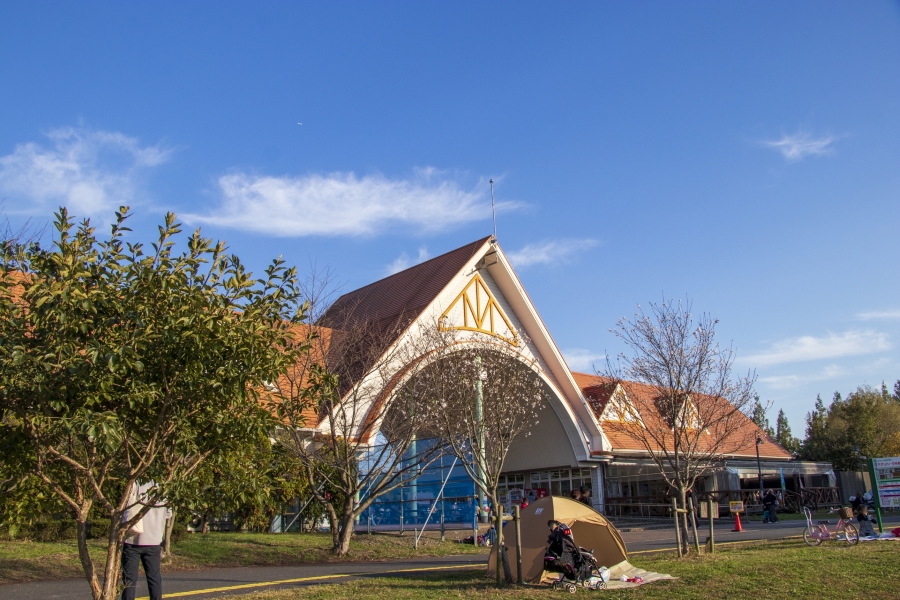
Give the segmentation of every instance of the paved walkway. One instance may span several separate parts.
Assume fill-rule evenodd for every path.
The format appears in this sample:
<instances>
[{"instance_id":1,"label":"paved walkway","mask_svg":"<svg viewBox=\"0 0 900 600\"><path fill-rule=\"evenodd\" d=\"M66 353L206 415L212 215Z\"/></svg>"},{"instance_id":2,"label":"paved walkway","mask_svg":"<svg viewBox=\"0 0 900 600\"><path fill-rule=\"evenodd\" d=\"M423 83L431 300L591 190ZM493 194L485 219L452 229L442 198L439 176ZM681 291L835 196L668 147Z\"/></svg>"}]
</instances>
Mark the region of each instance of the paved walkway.
<instances>
[{"instance_id":1,"label":"paved walkway","mask_svg":"<svg viewBox=\"0 0 900 600\"><path fill-rule=\"evenodd\" d=\"M393 576L484 568L486 558L476 555L466 555L387 562L349 563L267 567L252 567L163 573L164 598L188 598L200 600L261 590L343 582L366 577ZM80 600L90 597L89 588L83 579L25 583L0 586L0 597L18 600ZM729 519L716 522L715 536L717 544L764 539L777 539L801 535L805 527L805 520L782 520L777 523L765 524L758 521L745 522L741 533L732 532L733 524ZM622 534L631 555L668 550L674 552L674 528L626 532ZM886 529L900 525L900 516L885 520ZM701 543L707 539L708 527L698 522ZM148 594L143 579L138 588L139 598Z\"/></svg>"},{"instance_id":2,"label":"paved walkway","mask_svg":"<svg viewBox=\"0 0 900 600\"><path fill-rule=\"evenodd\" d=\"M764 524L760 521L742 521L743 532L733 532L734 524L730 519L716 520L714 533L716 544L754 540L787 538L802 535L807 523L803 519L795 520L780 519L777 523ZM621 533L630 554L669 549L675 552L675 540L674 527L669 528ZM701 546L709 536L707 521L698 521L697 525ZM886 530L900 525L900 516L884 521ZM836 514L831 520L832 525L837 522Z\"/></svg>"},{"instance_id":3,"label":"paved walkway","mask_svg":"<svg viewBox=\"0 0 900 600\"><path fill-rule=\"evenodd\" d=\"M405 574L481 568L485 563L481 556L466 555L376 563L347 563L268 567L251 567L163 573L164 598L208 598L268 589L279 589L325 583L342 582L363 577L380 576L401 576ZM81 600L90 598L89 587L84 579L66 580L5 585L0 587L0 597L12 600ZM141 579L137 592L139 598L147 595L146 582Z\"/></svg>"}]
</instances>

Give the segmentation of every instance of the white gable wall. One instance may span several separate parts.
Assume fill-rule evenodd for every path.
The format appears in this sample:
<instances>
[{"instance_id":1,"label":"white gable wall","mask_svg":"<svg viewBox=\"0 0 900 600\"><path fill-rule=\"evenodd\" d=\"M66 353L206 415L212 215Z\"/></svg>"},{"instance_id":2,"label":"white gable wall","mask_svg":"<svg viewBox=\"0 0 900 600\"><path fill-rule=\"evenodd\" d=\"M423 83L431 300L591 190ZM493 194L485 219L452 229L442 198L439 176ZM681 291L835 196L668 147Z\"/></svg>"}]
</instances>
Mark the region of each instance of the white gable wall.
<instances>
[{"instance_id":1,"label":"white gable wall","mask_svg":"<svg viewBox=\"0 0 900 600\"><path fill-rule=\"evenodd\" d=\"M568 433L563 425L567 418L566 414L560 414L555 405L546 405L538 412L536 425L531 428L527 435L520 436L513 441L504 466L504 472L522 471L574 466L578 465L578 459L571 444L567 443Z\"/></svg>"},{"instance_id":2,"label":"white gable wall","mask_svg":"<svg viewBox=\"0 0 900 600\"><path fill-rule=\"evenodd\" d=\"M606 450L609 446L564 361L499 248L487 243L452 280L395 343L395 347L401 347L418 335L424 327L435 327L440 317L472 280L476 272L475 266L485 254L497 250L498 263L477 271L512 325L527 336L529 342L519 351L528 359L534 360L545 382L553 392L554 404L542 411L541 424L535 434L540 433L543 439L555 429L553 446L561 453L558 458L561 462L546 466L576 465L580 461L591 460L590 450ZM452 321L447 325L461 325L461 311L453 310ZM462 331L459 337L481 336L486 334L467 331ZM360 425L364 420L366 410L362 410L357 415ZM523 451L528 447L527 442L513 446ZM359 385L365 386L373 383L364 379ZM526 450L531 460L538 455ZM546 452L549 446L543 446L538 453ZM516 451L517 460L526 458ZM397 370L404 366L398 362ZM399 351L398 358L405 353ZM497 322L497 329L503 326Z\"/></svg>"},{"instance_id":3,"label":"white gable wall","mask_svg":"<svg viewBox=\"0 0 900 600\"><path fill-rule=\"evenodd\" d=\"M611 450L611 445L603 433L580 389L575 382L567 365L510 265L498 247L498 261L487 268L501 293L510 306L511 312L515 313L522 327L534 344L534 351L546 359L544 362L563 395L578 418L578 422L588 440L590 449L594 451Z\"/></svg>"},{"instance_id":4,"label":"white gable wall","mask_svg":"<svg viewBox=\"0 0 900 600\"><path fill-rule=\"evenodd\" d=\"M591 449L603 449L603 435L586 404L565 363L543 326L535 326L539 321L534 310L517 281L508 281L516 277L511 270L496 270L497 266L506 262L498 250L499 261L496 265L476 270L510 321L513 327L527 336L527 343L520 351L527 359L534 360L558 401L553 410L575 457L580 461L589 460ZM475 267L484 255L499 248L486 243L484 248L471 259L438 296L423 316L426 322L435 322L452 304L472 280L476 272ZM461 337L485 334L461 331ZM460 325L463 321L452 321L448 325ZM548 349L551 360L544 359ZM454 319L459 318L455 309L452 315ZM579 406L584 409L579 412L572 409ZM526 319L519 318L522 313L526 313ZM567 462L556 466L571 464Z\"/></svg>"}]
</instances>

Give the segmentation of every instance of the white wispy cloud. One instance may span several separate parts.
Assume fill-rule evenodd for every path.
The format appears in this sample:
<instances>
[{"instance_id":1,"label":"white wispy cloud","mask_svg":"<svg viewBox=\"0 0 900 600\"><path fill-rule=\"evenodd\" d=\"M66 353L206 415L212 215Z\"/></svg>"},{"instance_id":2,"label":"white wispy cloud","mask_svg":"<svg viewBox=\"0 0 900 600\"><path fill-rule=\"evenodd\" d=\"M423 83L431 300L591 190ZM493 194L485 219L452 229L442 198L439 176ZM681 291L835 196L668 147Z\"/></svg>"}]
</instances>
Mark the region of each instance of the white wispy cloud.
<instances>
[{"instance_id":1,"label":"white wispy cloud","mask_svg":"<svg viewBox=\"0 0 900 600\"><path fill-rule=\"evenodd\" d=\"M760 377L757 381L773 389L786 389L809 383L828 380L846 375L850 372L845 368L838 365L829 365L813 373L801 374L780 375Z\"/></svg>"},{"instance_id":2,"label":"white wispy cloud","mask_svg":"<svg viewBox=\"0 0 900 600\"><path fill-rule=\"evenodd\" d=\"M63 205L73 214L82 217L112 216L110 212L119 206L140 201L139 180L145 171L167 161L172 151L161 146L142 146L137 139L118 132L101 131L82 127L66 127L47 132L48 144L30 142L17 145L11 154L0 157L0 193L6 196L5 210L13 214L45 214Z\"/></svg>"},{"instance_id":3,"label":"white wispy cloud","mask_svg":"<svg viewBox=\"0 0 900 600\"><path fill-rule=\"evenodd\" d=\"M865 320L887 320L900 319L900 309L894 309L896 310L876 311L859 313L856 315L858 319Z\"/></svg>"},{"instance_id":4,"label":"white wispy cloud","mask_svg":"<svg viewBox=\"0 0 900 600\"><path fill-rule=\"evenodd\" d=\"M778 341L762 352L743 358L741 362L761 366L860 355L882 352L891 349L892 345L885 334L871 330L852 330L839 334L830 333L824 337L805 336Z\"/></svg>"},{"instance_id":5,"label":"white wispy cloud","mask_svg":"<svg viewBox=\"0 0 900 600\"><path fill-rule=\"evenodd\" d=\"M465 189L458 180L435 168L416 169L412 177L404 179L390 179L381 175L358 176L353 173L312 174L301 176L261 176L240 172L221 176L218 181L223 197L221 206L205 214L186 214L182 217L189 222L205 223L285 237L316 235L343 235L356 236L378 233L392 226L408 226L420 231L440 231L468 222L489 219L491 212L488 188L482 183L471 189ZM523 205L515 202L498 202L498 210L511 210Z\"/></svg>"},{"instance_id":6,"label":"white wispy cloud","mask_svg":"<svg viewBox=\"0 0 900 600\"><path fill-rule=\"evenodd\" d=\"M574 257L577 253L585 251L599 244L599 240L593 239L563 239L559 240L551 240L527 245L518 250L509 252L507 256L514 267L523 268L535 265L566 261Z\"/></svg>"},{"instance_id":7,"label":"white wispy cloud","mask_svg":"<svg viewBox=\"0 0 900 600\"><path fill-rule=\"evenodd\" d=\"M386 274L391 275L407 269L413 265L421 263L431 257L426 247L419 247L418 255L415 259L411 258L406 252L402 252L395 260L386 267Z\"/></svg>"},{"instance_id":8,"label":"white wispy cloud","mask_svg":"<svg viewBox=\"0 0 900 600\"><path fill-rule=\"evenodd\" d=\"M588 349L578 348L575 348L562 351L565 360L571 370L585 372L594 372L594 365L606 359L606 354L602 353L597 353Z\"/></svg>"},{"instance_id":9,"label":"white wispy cloud","mask_svg":"<svg viewBox=\"0 0 900 600\"><path fill-rule=\"evenodd\" d=\"M779 150L786 160L790 162L798 161L809 155L817 156L826 155L833 152L833 144L838 138L832 135L816 137L807 132L801 131L794 134L783 134L779 140L762 141L762 145Z\"/></svg>"}]
</instances>

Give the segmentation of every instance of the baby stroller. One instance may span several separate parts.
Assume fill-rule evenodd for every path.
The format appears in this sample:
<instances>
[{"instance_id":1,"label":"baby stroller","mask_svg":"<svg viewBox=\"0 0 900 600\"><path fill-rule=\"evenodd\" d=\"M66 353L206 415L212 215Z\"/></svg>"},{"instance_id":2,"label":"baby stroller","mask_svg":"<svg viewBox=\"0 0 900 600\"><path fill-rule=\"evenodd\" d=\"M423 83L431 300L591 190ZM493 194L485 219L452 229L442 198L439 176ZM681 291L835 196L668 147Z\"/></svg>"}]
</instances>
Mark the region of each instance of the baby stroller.
<instances>
[{"instance_id":1,"label":"baby stroller","mask_svg":"<svg viewBox=\"0 0 900 600\"><path fill-rule=\"evenodd\" d=\"M576 545L571 529L568 525L551 519L547 524L551 530L544 559L544 569L553 572L559 572L561 577L552 583L553 589L565 589L571 593L575 593L578 585L594 589L605 588L609 577L609 571L604 567L598 569L596 560L593 555L593 551Z\"/></svg>"}]
</instances>

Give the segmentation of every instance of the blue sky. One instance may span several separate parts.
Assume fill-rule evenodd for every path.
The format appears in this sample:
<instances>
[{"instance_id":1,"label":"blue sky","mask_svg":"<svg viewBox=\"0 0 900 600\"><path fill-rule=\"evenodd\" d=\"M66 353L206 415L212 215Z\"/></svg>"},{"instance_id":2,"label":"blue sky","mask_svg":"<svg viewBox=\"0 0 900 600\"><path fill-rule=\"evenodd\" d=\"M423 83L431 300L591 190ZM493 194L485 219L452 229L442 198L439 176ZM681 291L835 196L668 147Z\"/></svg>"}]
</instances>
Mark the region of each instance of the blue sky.
<instances>
[{"instance_id":1,"label":"blue sky","mask_svg":"<svg viewBox=\"0 0 900 600\"><path fill-rule=\"evenodd\" d=\"M491 233L488 179L495 179L499 238L555 339L575 369L590 370L591 362L622 349L608 330L640 303L685 297L720 319L720 335L738 351L740 369L756 368L759 394L787 412L796 435L817 396L900 379L900 236L900 6L895 2L816 2L601 2L83 3L3 2L0 8L0 196L11 221L43 223L61 203L76 214L106 220L123 201L134 206L134 237L147 240L167 209L216 238L225 238L246 263L258 269L279 254L305 271L311 260L331 268L346 291Z\"/></svg>"}]
</instances>

